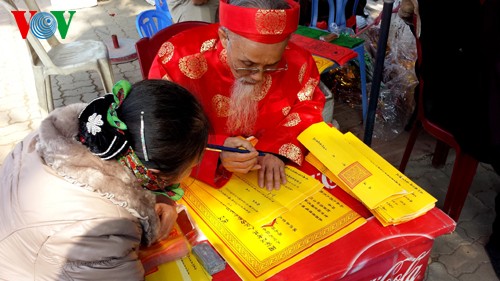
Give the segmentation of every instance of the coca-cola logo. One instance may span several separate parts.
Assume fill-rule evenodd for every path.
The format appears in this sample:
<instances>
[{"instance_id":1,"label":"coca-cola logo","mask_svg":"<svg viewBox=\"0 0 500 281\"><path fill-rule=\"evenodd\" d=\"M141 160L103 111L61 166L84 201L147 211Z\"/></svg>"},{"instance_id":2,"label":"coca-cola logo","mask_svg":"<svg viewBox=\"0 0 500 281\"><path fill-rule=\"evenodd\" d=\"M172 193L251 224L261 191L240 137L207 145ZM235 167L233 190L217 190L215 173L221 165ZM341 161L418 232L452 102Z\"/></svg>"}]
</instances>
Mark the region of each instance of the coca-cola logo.
<instances>
[{"instance_id":1,"label":"coca-cola logo","mask_svg":"<svg viewBox=\"0 0 500 281\"><path fill-rule=\"evenodd\" d=\"M370 281L410 281L419 280L422 278L419 278L420 274L425 274L421 271L423 267L422 260L429 254L430 250L421 253L418 257L414 258L408 258L404 260L399 261L395 264L383 275L373 279L370 279Z\"/></svg>"},{"instance_id":2,"label":"coca-cola logo","mask_svg":"<svg viewBox=\"0 0 500 281\"><path fill-rule=\"evenodd\" d=\"M337 184L329 179L330 178L327 178L325 174L319 173L317 173L311 176L315 177L314 178L320 181L321 181L325 188L329 189L333 189L333 188L337 187Z\"/></svg>"}]
</instances>

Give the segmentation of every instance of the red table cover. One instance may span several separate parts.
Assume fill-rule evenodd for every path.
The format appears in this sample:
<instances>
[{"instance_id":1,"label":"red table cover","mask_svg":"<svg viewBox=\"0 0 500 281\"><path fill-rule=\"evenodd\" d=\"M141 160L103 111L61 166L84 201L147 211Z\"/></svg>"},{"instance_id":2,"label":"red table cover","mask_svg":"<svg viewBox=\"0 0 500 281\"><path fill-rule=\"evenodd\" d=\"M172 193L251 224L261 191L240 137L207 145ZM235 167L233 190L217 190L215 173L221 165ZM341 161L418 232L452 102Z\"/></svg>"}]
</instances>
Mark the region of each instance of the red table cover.
<instances>
[{"instance_id":1,"label":"red table cover","mask_svg":"<svg viewBox=\"0 0 500 281\"><path fill-rule=\"evenodd\" d=\"M357 53L351 49L347 48L324 41L318 40L294 33L291 37L290 41L303 48L307 50L312 54L320 56L332 60L338 64L343 65L352 59L357 58Z\"/></svg>"},{"instance_id":2,"label":"red table cover","mask_svg":"<svg viewBox=\"0 0 500 281\"><path fill-rule=\"evenodd\" d=\"M338 240L273 276L268 280L299 280L303 281L332 280L357 280L378 281L391 280L410 281L423 280L433 242L436 237L454 231L456 224L453 220L438 208L434 208L424 215L405 223L395 226L383 227L362 204L350 196L307 163L300 169L323 182L325 188L335 196L367 219L367 223ZM213 275L213 281L222 280L226 281L241 280L237 274L228 266L225 270Z\"/></svg>"}]
</instances>

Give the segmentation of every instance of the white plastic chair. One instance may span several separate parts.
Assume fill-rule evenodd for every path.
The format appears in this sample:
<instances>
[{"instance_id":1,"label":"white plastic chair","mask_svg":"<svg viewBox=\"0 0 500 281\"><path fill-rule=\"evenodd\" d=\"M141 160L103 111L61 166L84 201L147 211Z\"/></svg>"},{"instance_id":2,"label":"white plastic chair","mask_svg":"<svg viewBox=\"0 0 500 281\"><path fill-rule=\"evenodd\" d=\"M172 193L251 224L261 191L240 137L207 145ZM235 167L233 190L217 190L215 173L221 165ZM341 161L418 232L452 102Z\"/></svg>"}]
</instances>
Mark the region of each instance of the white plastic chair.
<instances>
[{"instance_id":1,"label":"white plastic chair","mask_svg":"<svg viewBox=\"0 0 500 281\"><path fill-rule=\"evenodd\" d=\"M77 72L86 71L94 71L98 72L103 83L105 93L110 93L114 83L113 74L106 45L102 41L84 40L64 44L60 43L52 48L47 52L39 40L29 32L27 37L32 55L33 68L35 79L35 83L39 99L39 102L43 109L50 113L54 108L50 75L69 75Z\"/></svg>"},{"instance_id":2,"label":"white plastic chair","mask_svg":"<svg viewBox=\"0 0 500 281\"><path fill-rule=\"evenodd\" d=\"M92 40L83 40L66 43L60 43L54 35L47 40L51 48L47 51L39 39L30 32L28 32L27 39L29 50L31 54L36 88L40 105L47 113L53 110L54 106L50 75L68 75L79 72L86 71L94 71L98 72L104 87L105 94L111 92L114 82L114 76L110 61L107 47L102 41ZM41 11L36 3L29 0L25 2L30 10Z\"/></svg>"}]
</instances>

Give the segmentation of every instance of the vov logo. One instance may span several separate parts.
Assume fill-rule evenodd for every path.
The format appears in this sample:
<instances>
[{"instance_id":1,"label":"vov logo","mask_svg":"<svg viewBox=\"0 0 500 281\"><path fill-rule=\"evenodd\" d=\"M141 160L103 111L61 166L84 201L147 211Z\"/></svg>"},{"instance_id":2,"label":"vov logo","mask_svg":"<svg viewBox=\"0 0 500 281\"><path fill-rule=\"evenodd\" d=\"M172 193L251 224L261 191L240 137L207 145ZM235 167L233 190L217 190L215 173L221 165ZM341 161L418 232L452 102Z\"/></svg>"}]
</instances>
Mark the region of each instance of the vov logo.
<instances>
[{"instance_id":1,"label":"vov logo","mask_svg":"<svg viewBox=\"0 0 500 281\"><path fill-rule=\"evenodd\" d=\"M43 12L31 11L11 11L14 16L22 38L25 39L30 28L35 37L42 39L47 39L51 37L55 34L56 30L59 30L59 33L62 39L65 39L71 22L74 15L76 11L67 11L70 14L67 23L64 17L64 14L66 11L57 11ZM29 12L30 16L29 24L26 20L25 14Z\"/></svg>"}]
</instances>

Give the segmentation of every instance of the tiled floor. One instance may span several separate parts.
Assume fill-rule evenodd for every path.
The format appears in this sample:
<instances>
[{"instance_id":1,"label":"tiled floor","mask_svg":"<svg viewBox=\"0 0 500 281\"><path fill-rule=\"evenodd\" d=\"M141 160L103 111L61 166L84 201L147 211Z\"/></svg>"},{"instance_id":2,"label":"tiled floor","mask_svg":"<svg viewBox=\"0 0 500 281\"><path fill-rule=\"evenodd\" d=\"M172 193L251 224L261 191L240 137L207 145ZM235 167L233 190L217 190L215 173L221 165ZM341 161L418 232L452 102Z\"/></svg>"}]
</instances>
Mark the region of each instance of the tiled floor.
<instances>
[{"instance_id":1,"label":"tiled floor","mask_svg":"<svg viewBox=\"0 0 500 281\"><path fill-rule=\"evenodd\" d=\"M455 232L436 239L431 255L431 259L426 275L426 280L492 281L497 280L483 246L487 242L494 216L494 197L500 189L500 178L488 165L480 164L464 208ZM32 72L25 42L21 37L15 23L6 9L0 8L0 38L2 38L0 68L0 164L15 144L31 131L37 127L42 117L38 110ZM124 38L139 39L135 27L135 17L140 11L153 8L143 0L132 0L114 1L99 1L97 6L78 10L68 31L67 41L82 39L108 39L112 33ZM442 203L447 187L453 160L451 152L447 164L441 169L433 169L431 163L434 141L430 136L423 134L418 140L407 168L406 174L438 199L438 208ZM59 75L53 79L53 89L56 107L76 102L86 102L103 93L101 82L96 74L83 73L64 77ZM392 164L398 167L408 135L402 128L397 128L397 137L373 139L372 147ZM342 131L350 130L362 139L364 130L358 110L337 102L334 109L334 117L339 123ZM127 79L132 82L140 81L141 76L137 61L113 65L115 79ZM381 10L383 0L373 1L369 0L367 8L372 15ZM50 0L39 0L42 11L51 10ZM377 120L375 127L384 125L383 121Z\"/></svg>"}]
</instances>

